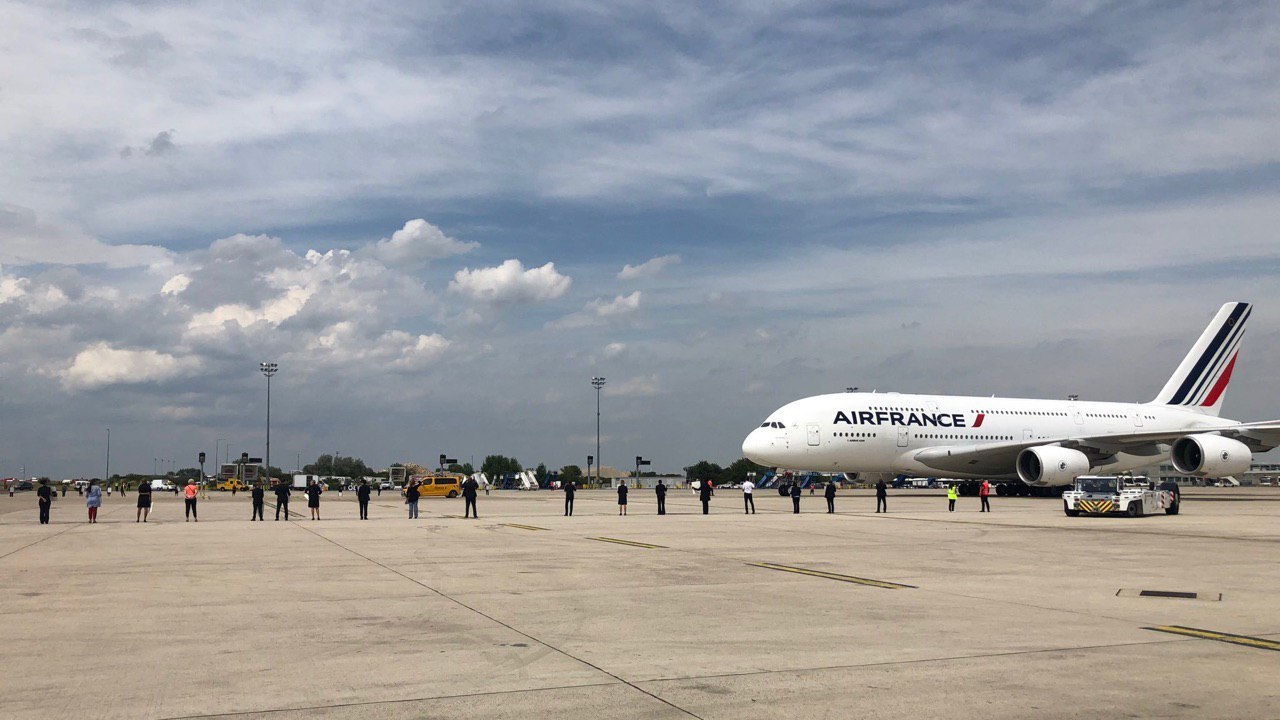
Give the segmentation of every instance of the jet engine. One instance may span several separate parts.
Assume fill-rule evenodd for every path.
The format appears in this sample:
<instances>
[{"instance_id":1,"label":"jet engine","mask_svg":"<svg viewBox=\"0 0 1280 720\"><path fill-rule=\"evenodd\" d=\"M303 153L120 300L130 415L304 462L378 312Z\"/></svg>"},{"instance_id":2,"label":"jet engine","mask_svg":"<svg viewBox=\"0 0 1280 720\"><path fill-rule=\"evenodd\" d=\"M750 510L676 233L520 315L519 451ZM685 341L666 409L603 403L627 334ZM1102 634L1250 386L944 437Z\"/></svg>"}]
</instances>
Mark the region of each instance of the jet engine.
<instances>
[{"instance_id":1,"label":"jet engine","mask_svg":"<svg viewBox=\"0 0 1280 720\"><path fill-rule=\"evenodd\" d=\"M1193 476L1220 478L1248 471L1252 464L1252 453L1246 445L1236 440L1213 434L1187 435L1178 439L1172 444L1171 455L1173 464L1179 472Z\"/></svg>"},{"instance_id":2,"label":"jet engine","mask_svg":"<svg viewBox=\"0 0 1280 720\"><path fill-rule=\"evenodd\" d=\"M1016 463L1017 472L1021 480L1028 485L1039 487L1066 485L1072 483L1077 476L1087 474L1090 469L1090 461L1085 454L1077 450L1048 445L1026 448L1019 453Z\"/></svg>"}]
</instances>

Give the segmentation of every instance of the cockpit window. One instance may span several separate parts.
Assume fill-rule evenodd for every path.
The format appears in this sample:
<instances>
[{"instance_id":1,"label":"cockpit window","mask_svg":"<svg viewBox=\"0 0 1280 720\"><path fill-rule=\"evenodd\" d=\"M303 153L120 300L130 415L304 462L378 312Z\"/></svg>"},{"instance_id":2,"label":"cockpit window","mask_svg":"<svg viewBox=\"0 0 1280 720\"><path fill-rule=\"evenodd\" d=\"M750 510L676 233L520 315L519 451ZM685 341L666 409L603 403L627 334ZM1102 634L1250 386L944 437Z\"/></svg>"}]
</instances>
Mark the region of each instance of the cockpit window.
<instances>
[{"instance_id":1,"label":"cockpit window","mask_svg":"<svg viewBox=\"0 0 1280 720\"><path fill-rule=\"evenodd\" d=\"M772 423L768 422L764 422L760 427L764 428L767 427L772 427Z\"/></svg>"}]
</instances>

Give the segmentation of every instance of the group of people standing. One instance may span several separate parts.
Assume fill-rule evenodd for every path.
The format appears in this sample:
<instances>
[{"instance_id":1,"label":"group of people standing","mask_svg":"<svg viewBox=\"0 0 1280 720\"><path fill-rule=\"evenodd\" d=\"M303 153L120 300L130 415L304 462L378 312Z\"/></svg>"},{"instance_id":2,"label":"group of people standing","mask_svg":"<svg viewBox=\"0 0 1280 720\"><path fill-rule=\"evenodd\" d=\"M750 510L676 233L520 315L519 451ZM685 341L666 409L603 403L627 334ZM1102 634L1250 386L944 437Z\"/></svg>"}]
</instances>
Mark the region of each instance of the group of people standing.
<instances>
[{"instance_id":1,"label":"group of people standing","mask_svg":"<svg viewBox=\"0 0 1280 720\"><path fill-rule=\"evenodd\" d=\"M138 485L135 522L147 522L152 504L152 489L150 483L145 480ZM289 502L292 490L289 484L281 482L272 486L276 499L275 521L289 518ZM96 523L103 492L97 479L91 480L85 492L89 523ZM464 517L478 518L476 502L479 485L476 480L469 478L460 485L465 504ZM198 522L197 503L199 487L193 478L183 489L186 522ZM47 480L41 480L37 493L41 524L48 524L54 492ZM325 487L312 480L304 490L312 520L320 520L320 500ZM410 482L403 491L409 519L418 519L421 494L417 482ZM265 492L261 483L255 483L251 491L252 508L251 521L264 521ZM355 488L360 520L367 520L372 489L366 479ZM715 489L711 481L701 481L696 487L703 514L709 514L710 501ZM572 516L577 487L573 481L565 481L561 486L564 496L564 516ZM749 479L742 484L744 514L755 514L754 483ZM887 513L887 484L883 480L876 482L876 513ZM669 489L660 479L654 489L657 501L657 514L666 515L666 496ZM834 513L837 488L834 482L827 482L823 490L828 514ZM990 512L990 483L983 479L978 488L982 512ZM617 488L619 515L627 515L629 489L625 481ZM789 490L794 515L800 513L801 486L793 483ZM953 512L959 496L959 487L953 483L947 487L948 511Z\"/></svg>"}]
</instances>

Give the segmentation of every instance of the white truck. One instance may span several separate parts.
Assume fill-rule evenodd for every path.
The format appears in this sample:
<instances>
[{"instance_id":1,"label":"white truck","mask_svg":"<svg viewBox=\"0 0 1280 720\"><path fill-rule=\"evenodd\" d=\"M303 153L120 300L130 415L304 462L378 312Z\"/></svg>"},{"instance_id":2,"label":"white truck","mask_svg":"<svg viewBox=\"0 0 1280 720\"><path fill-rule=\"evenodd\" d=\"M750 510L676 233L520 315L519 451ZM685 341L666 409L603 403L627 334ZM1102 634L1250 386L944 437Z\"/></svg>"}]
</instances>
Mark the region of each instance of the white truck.
<instances>
[{"instance_id":1,"label":"white truck","mask_svg":"<svg viewBox=\"0 0 1280 720\"><path fill-rule=\"evenodd\" d=\"M1076 479L1071 489L1062 494L1064 513L1071 518L1084 514L1123 514L1129 517L1139 517L1160 512L1170 515L1177 515L1180 509L1180 493L1176 483L1164 483L1159 487L1147 477L1122 475L1118 476L1081 476Z\"/></svg>"}]
</instances>

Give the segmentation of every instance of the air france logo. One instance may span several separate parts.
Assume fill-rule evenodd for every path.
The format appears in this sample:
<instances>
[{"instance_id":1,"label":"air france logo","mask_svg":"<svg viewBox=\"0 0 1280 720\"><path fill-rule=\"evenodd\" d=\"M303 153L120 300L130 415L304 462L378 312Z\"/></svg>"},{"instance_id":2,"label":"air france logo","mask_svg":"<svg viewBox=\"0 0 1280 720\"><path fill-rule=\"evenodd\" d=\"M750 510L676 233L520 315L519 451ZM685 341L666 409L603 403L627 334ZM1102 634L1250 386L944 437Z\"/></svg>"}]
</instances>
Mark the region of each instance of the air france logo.
<instances>
[{"instance_id":1,"label":"air france logo","mask_svg":"<svg viewBox=\"0 0 1280 720\"><path fill-rule=\"evenodd\" d=\"M919 413L915 412L905 413L898 411L851 411L847 413L838 410L832 424L867 425L890 425L927 427L931 426L959 428L968 427L964 414L956 413ZM978 428L983 424L985 413L978 413L971 427Z\"/></svg>"}]
</instances>

